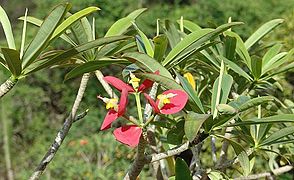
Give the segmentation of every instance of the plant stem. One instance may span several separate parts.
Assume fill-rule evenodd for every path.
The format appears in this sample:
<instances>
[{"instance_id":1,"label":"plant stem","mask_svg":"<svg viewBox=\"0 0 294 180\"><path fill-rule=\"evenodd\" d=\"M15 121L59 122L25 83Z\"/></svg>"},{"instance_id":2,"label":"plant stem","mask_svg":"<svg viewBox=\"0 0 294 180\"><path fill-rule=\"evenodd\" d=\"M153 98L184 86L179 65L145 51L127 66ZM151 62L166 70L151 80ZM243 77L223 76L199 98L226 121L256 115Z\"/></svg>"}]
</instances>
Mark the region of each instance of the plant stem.
<instances>
[{"instance_id":1,"label":"plant stem","mask_svg":"<svg viewBox=\"0 0 294 180\"><path fill-rule=\"evenodd\" d=\"M0 98L1 98L6 94L14 87L18 80L18 79L11 77L10 78L6 80L2 85L1 83L0 90Z\"/></svg>"},{"instance_id":2,"label":"plant stem","mask_svg":"<svg viewBox=\"0 0 294 180\"><path fill-rule=\"evenodd\" d=\"M136 101L138 116L140 124L141 123L143 123L143 117L141 104L140 97L140 93L134 93Z\"/></svg>"},{"instance_id":3,"label":"plant stem","mask_svg":"<svg viewBox=\"0 0 294 180\"><path fill-rule=\"evenodd\" d=\"M42 174L45 170L47 166L52 160L57 152L63 141L66 137L73 123L78 116L76 116L76 113L81 101L85 91L90 75L89 73L85 73L82 78L78 92L76 96L71 112L65 121L62 127L57 134L52 144L49 148L47 152L41 161L38 166L34 171L31 177L30 176L30 180L34 180L39 179Z\"/></svg>"},{"instance_id":4,"label":"plant stem","mask_svg":"<svg viewBox=\"0 0 294 180\"><path fill-rule=\"evenodd\" d=\"M3 108L3 103L1 100L0 104L2 124L3 126L3 144L5 160L6 165L7 175L8 180L13 180L13 174L11 162L10 149L9 144L9 140L8 125L7 120L5 115L6 115Z\"/></svg>"}]
</instances>

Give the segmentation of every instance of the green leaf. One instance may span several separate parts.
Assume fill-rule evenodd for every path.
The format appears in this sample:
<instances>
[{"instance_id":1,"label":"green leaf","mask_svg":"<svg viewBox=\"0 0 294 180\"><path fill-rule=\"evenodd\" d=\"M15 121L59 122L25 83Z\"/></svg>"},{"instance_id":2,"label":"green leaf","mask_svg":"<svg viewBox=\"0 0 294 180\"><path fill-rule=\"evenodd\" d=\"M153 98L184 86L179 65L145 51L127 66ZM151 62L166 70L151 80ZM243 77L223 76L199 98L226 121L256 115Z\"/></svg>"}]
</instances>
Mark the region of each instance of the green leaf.
<instances>
[{"instance_id":1,"label":"green leaf","mask_svg":"<svg viewBox=\"0 0 294 180\"><path fill-rule=\"evenodd\" d=\"M263 67L275 56L279 53L282 47L282 44L277 44L275 45L269 49L263 57L262 59Z\"/></svg>"},{"instance_id":2,"label":"green leaf","mask_svg":"<svg viewBox=\"0 0 294 180\"><path fill-rule=\"evenodd\" d=\"M154 59L158 61L159 62L161 62L163 59L165 55L165 53L167 49L168 44L168 40L166 36L164 35L161 35L157 36L153 38L154 44Z\"/></svg>"},{"instance_id":3,"label":"green leaf","mask_svg":"<svg viewBox=\"0 0 294 180\"><path fill-rule=\"evenodd\" d=\"M8 17L5 11L2 7L1 5L0 7L0 22L3 28L5 36L6 36L6 40L8 44L8 47L11 49L16 49L14 38L11 25Z\"/></svg>"},{"instance_id":4,"label":"green leaf","mask_svg":"<svg viewBox=\"0 0 294 180\"><path fill-rule=\"evenodd\" d=\"M225 62L233 71L247 79L249 81L253 81L253 79L241 68L236 64L233 62L222 56L219 56L219 58Z\"/></svg>"},{"instance_id":5,"label":"green leaf","mask_svg":"<svg viewBox=\"0 0 294 180\"><path fill-rule=\"evenodd\" d=\"M105 37L121 35L132 25L132 21L133 21L142 13L147 9L145 8L141 8L143 9L139 9L131 13L126 17L122 18L117 21L110 27L105 36Z\"/></svg>"},{"instance_id":6,"label":"green leaf","mask_svg":"<svg viewBox=\"0 0 294 180\"><path fill-rule=\"evenodd\" d=\"M181 158L177 158L176 160L175 171L175 180L192 180L191 172L190 171L188 166L185 161Z\"/></svg>"},{"instance_id":7,"label":"green leaf","mask_svg":"<svg viewBox=\"0 0 294 180\"><path fill-rule=\"evenodd\" d=\"M187 79L182 77L181 75L177 73L177 77L178 77L182 85L184 90L186 91L189 96L189 100L193 102L198 108L202 113L205 113L203 106L200 99L197 94L196 92L187 80ZM194 112L196 110L195 108Z\"/></svg>"},{"instance_id":8,"label":"green leaf","mask_svg":"<svg viewBox=\"0 0 294 180\"><path fill-rule=\"evenodd\" d=\"M270 124L275 123L279 123L294 122L294 114L283 114L279 115L276 115L268 117L262 118L254 118L246 120L247 121L237 122L232 124L226 125L229 126L239 126L246 125L261 124L268 123Z\"/></svg>"},{"instance_id":9,"label":"green leaf","mask_svg":"<svg viewBox=\"0 0 294 180\"><path fill-rule=\"evenodd\" d=\"M21 73L22 70L21 65L20 56L19 52L13 49L5 48L1 48L3 54L7 65L9 69L13 76L18 77Z\"/></svg>"},{"instance_id":10,"label":"green leaf","mask_svg":"<svg viewBox=\"0 0 294 180\"><path fill-rule=\"evenodd\" d=\"M252 75L254 76L254 80L255 78L256 80L260 78L262 71L262 60L258 58L259 59L252 59L251 62Z\"/></svg>"},{"instance_id":11,"label":"green leaf","mask_svg":"<svg viewBox=\"0 0 294 180\"><path fill-rule=\"evenodd\" d=\"M233 114L237 113L237 110L233 107L227 104L219 104L217 107L218 112L222 113L223 114Z\"/></svg>"},{"instance_id":12,"label":"green leaf","mask_svg":"<svg viewBox=\"0 0 294 180\"><path fill-rule=\"evenodd\" d=\"M73 69L68 73L66 74L65 79L66 80L70 79L83 74L85 73L92 72L101 68L108 65L115 64L129 64L129 62L125 60L121 59L116 59L105 58L97 60L96 60L83 63L82 65L78 66Z\"/></svg>"},{"instance_id":13,"label":"green leaf","mask_svg":"<svg viewBox=\"0 0 294 180\"><path fill-rule=\"evenodd\" d=\"M167 141L169 144L178 145L182 144L183 137L185 133L184 132L184 125L185 121L183 120L181 121L179 121L176 125L176 126L169 130L168 129L167 136Z\"/></svg>"},{"instance_id":14,"label":"green leaf","mask_svg":"<svg viewBox=\"0 0 294 180\"><path fill-rule=\"evenodd\" d=\"M274 101L274 97L268 96L261 96L263 97L259 97L251 99L240 106L239 107L239 112L242 112L251 108L254 107L258 106L258 105L272 101Z\"/></svg>"},{"instance_id":15,"label":"green leaf","mask_svg":"<svg viewBox=\"0 0 294 180\"><path fill-rule=\"evenodd\" d=\"M196 137L201 127L205 120L209 118L210 114L201 114L195 113L191 111L192 112L190 112L184 116L185 120L184 131L185 129L185 134L188 139L190 142L194 140Z\"/></svg>"},{"instance_id":16,"label":"green leaf","mask_svg":"<svg viewBox=\"0 0 294 180\"><path fill-rule=\"evenodd\" d=\"M281 61L285 60L285 57L286 59L288 54L287 52L284 52L280 53L276 55L267 62L267 64L265 64L262 68L262 72L263 74L275 68L278 68L280 64L280 63L279 64L279 65L274 64L280 62L281 62Z\"/></svg>"},{"instance_id":17,"label":"green leaf","mask_svg":"<svg viewBox=\"0 0 294 180\"><path fill-rule=\"evenodd\" d=\"M183 20L183 24L185 28L191 32L197 31L201 29L201 27L200 26L196 24L191 21L187 20ZM180 20L177 20L177 23L180 24Z\"/></svg>"},{"instance_id":18,"label":"green leaf","mask_svg":"<svg viewBox=\"0 0 294 180\"><path fill-rule=\"evenodd\" d=\"M70 49L53 57L54 58L45 59L47 60L38 61L30 66L30 67L26 69L25 75L39 70L56 64L61 63L66 61L72 57L80 53L93 48L98 47L102 45L111 43L123 40L129 39L131 37L127 36L114 36L112 37L100 38L93 41L88 42L88 43L77 46Z\"/></svg>"},{"instance_id":19,"label":"green leaf","mask_svg":"<svg viewBox=\"0 0 294 180\"><path fill-rule=\"evenodd\" d=\"M162 66L159 62L147 55L143 53L135 52L124 53L123 57L134 63L134 62L140 67L146 69L146 67L149 71L150 72L154 72L158 70L159 70L160 75L167 77L171 79L172 79L172 76L166 68Z\"/></svg>"},{"instance_id":20,"label":"green leaf","mask_svg":"<svg viewBox=\"0 0 294 180\"><path fill-rule=\"evenodd\" d=\"M144 77L144 78L152 80L157 82L161 85L167 88L167 89L182 90L184 89L178 84L177 84L175 80L173 79L168 78L165 76L149 73L137 73L136 75Z\"/></svg>"},{"instance_id":21,"label":"green leaf","mask_svg":"<svg viewBox=\"0 0 294 180\"><path fill-rule=\"evenodd\" d=\"M253 33L245 42L245 46L248 51L256 42L257 42L270 32L276 27L285 21L282 19L274 19L276 20L272 20L264 24Z\"/></svg>"},{"instance_id":22,"label":"green leaf","mask_svg":"<svg viewBox=\"0 0 294 180\"><path fill-rule=\"evenodd\" d=\"M133 23L134 26L141 38L143 42L144 46L146 50L146 53L151 57L155 56L154 55L154 51L150 41L149 40L145 34L139 29L135 23Z\"/></svg>"},{"instance_id":23,"label":"green leaf","mask_svg":"<svg viewBox=\"0 0 294 180\"><path fill-rule=\"evenodd\" d=\"M167 36L170 46L172 49L181 41L181 37L179 33L177 28L175 26L170 20L165 20L164 22L164 26L163 31L164 29L164 34Z\"/></svg>"},{"instance_id":24,"label":"green leaf","mask_svg":"<svg viewBox=\"0 0 294 180\"><path fill-rule=\"evenodd\" d=\"M93 13L92 12L100 10L100 8L96 7L88 7L70 16L59 25L55 30L51 38L51 40L57 37L61 34L70 26L77 21L86 16L89 14Z\"/></svg>"},{"instance_id":25,"label":"green leaf","mask_svg":"<svg viewBox=\"0 0 294 180\"><path fill-rule=\"evenodd\" d=\"M235 37L227 35L225 38L225 42L224 46L225 46L224 48L225 54L224 54L226 58L232 61L234 60L234 59L236 48L237 41Z\"/></svg>"},{"instance_id":26,"label":"green leaf","mask_svg":"<svg viewBox=\"0 0 294 180\"><path fill-rule=\"evenodd\" d=\"M239 35L231 31L225 31L224 34L226 35L230 35L231 37L235 37L237 39L236 50L237 53L247 66L251 71L251 58L248 52L248 50L247 50L243 41Z\"/></svg>"},{"instance_id":27,"label":"green leaf","mask_svg":"<svg viewBox=\"0 0 294 180\"><path fill-rule=\"evenodd\" d=\"M197 47L201 46L204 43L212 39L216 36L225 31L233 26L243 24L239 22L234 22L232 23L225 24L221 26L220 26L214 30L208 29L202 29L198 31L196 31L188 35L173 48L167 56L163 62L164 67L165 66L173 61L175 58L177 56L182 52L189 47L190 47L191 50L186 52L182 56L189 53L189 52Z\"/></svg>"},{"instance_id":28,"label":"green leaf","mask_svg":"<svg viewBox=\"0 0 294 180\"><path fill-rule=\"evenodd\" d=\"M25 68L31 64L39 55L44 49L48 44L53 33L63 19L66 13L69 9L70 8L69 4L64 4L66 5L60 5L55 8L49 15L42 24L38 32L32 41L27 48L24 54L22 63L22 67Z\"/></svg>"},{"instance_id":29,"label":"green leaf","mask_svg":"<svg viewBox=\"0 0 294 180\"><path fill-rule=\"evenodd\" d=\"M226 104L227 102L228 97L231 89L231 87L233 83L233 79L231 75L225 74L224 74L222 78L221 87L221 91L220 89L221 94L220 95L219 102L215 102L217 101L217 96L219 80L219 76L214 83L213 87L212 98L211 105L212 115L215 110L216 106L216 104Z\"/></svg>"},{"instance_id":30,"label":"green leaf","mask_svg":"<svg viewBox=\"0 0 294 180\"><path fill-rule=\"evenodd\" d=\"M272 134L267 138L263 140L260 144L260 146L266 146L271 145L275 143L275 141L280 140L280 139L292 134L293 136L294 132L294 126L289 126L291 127L288 127L281 129L278 131Z\"/></svg>"}]
</instances>

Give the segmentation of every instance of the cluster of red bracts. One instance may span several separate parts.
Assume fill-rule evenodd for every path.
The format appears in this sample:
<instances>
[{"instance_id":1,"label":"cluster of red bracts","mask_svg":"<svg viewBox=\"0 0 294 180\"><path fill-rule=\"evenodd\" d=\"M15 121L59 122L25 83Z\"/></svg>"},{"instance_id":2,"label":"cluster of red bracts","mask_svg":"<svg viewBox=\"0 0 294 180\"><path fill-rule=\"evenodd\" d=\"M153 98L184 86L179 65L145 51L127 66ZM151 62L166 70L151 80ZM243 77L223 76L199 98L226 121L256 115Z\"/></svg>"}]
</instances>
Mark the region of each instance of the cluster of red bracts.
<instances>
[{"instance_id":1,"label":"cluster of red bracts","mask_svg":"<svg viewBox=\"0 0 294 180\"><path fill-rule=\"evenodd\" d=\"M157 100L155 101L147 94L144 92L153 85L153 81L147 79L143 81L143 83L135 89L133 84L133 87L119 79L115 77L109 76L105 76L104 80L111 85L121 92L120 100L114 99L103 98L99 96L97 97L102 100L106 103L106 109L108 109L108 113L105 117L100 130L105 130L110 128L113 121L125 114L127 103L128 105L128 93L144 93L144 95L152 107L155 113L160 114L173 114L181 111L184 107L188 99L187 95L184 91L180 90L167 90L157 97ZM115 129L113 133L115 137L118 141L127 145L131 147L136 147L139 143L142 132L142 127L135 125L126 125L119 128Z\"/></svg>"}]
</instances>

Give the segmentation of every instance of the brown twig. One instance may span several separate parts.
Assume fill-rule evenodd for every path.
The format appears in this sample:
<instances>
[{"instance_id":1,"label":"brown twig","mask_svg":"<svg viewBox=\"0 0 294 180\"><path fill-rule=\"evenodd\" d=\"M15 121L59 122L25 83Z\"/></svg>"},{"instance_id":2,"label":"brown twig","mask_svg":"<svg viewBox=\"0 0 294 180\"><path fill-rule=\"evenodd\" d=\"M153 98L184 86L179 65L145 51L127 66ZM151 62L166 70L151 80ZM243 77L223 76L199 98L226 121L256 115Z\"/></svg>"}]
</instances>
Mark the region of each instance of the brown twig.
<instances>
[{"instance_id":1,"label":"brown twig","mask_svg":"<svg viewBox=\"0 0 294 180\"><path fill-rule=\"evenodd\" d=\"M16 79L12 77L10 77L10 78L6 80L2 85L1 83L0 90L0 98L1 98L6 94L14 87L18 80L19 79Z\"/></svg>"},{"instance_id":2,"label":"brown twig","mask_svg":"<svg viewBox=\"0 0 294 180\"><path fill-rule=\"evenodd\" d=\"M33 173L30 178L30 180L34 180L39 179L42 174L45 170L48 164L51 162L62 143L63 141L66 137L72 125L72 123L84 117L87 113L87 110L84 114L84 116L76 116L76 113L81 101L85 91L90 75L89 73L85 73L82 78L78 92L75 100L70 114L66 119L62 127L57 134L54 140L54 141Z\"/></svg>"}]
</instances>

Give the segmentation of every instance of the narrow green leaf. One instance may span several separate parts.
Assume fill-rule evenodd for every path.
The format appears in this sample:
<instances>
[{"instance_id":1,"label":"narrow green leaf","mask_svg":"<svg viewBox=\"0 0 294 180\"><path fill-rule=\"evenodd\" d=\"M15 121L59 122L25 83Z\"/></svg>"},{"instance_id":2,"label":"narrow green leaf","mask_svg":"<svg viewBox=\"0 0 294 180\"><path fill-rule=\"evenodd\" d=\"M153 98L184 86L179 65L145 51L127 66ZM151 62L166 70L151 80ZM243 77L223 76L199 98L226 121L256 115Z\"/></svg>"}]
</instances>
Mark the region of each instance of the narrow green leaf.
<instances>
[{"instance_id":1,"label":"narrow green leaf","mask_svg":"<svg viewBox=\"0 0 294 180\"><path fill-rule=\"evenodd\" d=\"M231 37L235 37L237 39L236 50L237 53L247 66L251 71L251 58L248 52L248 50L247 50L243 41L239 35L231 31L225 31L224 34L226 35L230 35Z\"/></svg>"},{"instance_id":2,"label":"narrow green leaf","mask_svg":"<svg viewBox=\"0 0 294 180\"><path fill-rule=\"evenodd\" d=\"M2 7L1 5L0 8L0 22L3 28L5 36L6 36L6 40L9 48L12 49L16 49L14 38L11 25L8 17L5 11Z\"/></svg>"},{"instance_id":3,"label":"narrow green leaf","mask_svg":"<svg viewBox=\"0 0 294 180\"><path fill-rule=\"evenodd\" d=\"M126 36L112 36L114 37L109 37L97 39L93 41L88 42L88 43L77 46L70 49L62 53L57 55L52 58L41 61L38 61L33 64L32 65L31 67L27 68L24 74L28 74L39 70L56 64L61 63L66 61L72 57L78 54L93 48L103 45L119 41L124 40L131 38L132 37Z\"/></svg>"},{"instance_id":4,"label":"narrow green leaf","mask_svg":"<svg viewBox=\"0 0 294 180\"><path fill-rule=\"evenodd\" d=\"M160 84L168 89L172 89L177 90L175 89L183 90L183 89L179 84L178 85L174 79L167 78L166 76L159 75L151 73L137 73L136 75L144 77L144 78L152 80L157 82L160 83Z\"/></svg>"},{"instance_id":5,"label":"narrow green leaf","mask_svg":"<svg viewBox=\"0 0 294 180\"><path fill-rule=\"evenodd\" d=\"M274 19L276 20L272 20L264 24L253 33L245 42L245 46L248 51L256 42L257 42L270 32L276 27L285 21L282 19Z\"/></svg>"},{"instance_id":6,"label":"narrow green leaf","mask_svg":"<svg viewBox=\"0 0 294 180\"><path fill-rule=\"evenodd\" d=\"M184 116L185 120L184 131L185 129L185 134L188 139L190 142L194 140L196 137L201 127L205 120L209 118L210 114L201 114L195 113L192 111L190 112Z\"/></svg>"},{"instance_id":7,"label":"narrow green leaf","mask_svg":"<svg viewBox=\"0 0 294 180\"><path fill-rule=\"evenodd\" d=\"M167 49L168 44L168 40L166 36L164 35L161 35L157 36L153 38L154 44L154 59L158 61L159 62L161 62L163 59L165 55L165 53Z\"/></svg>"},{"instance_id":8,"label":"narrow green leaf","mask_svg":"<svg viewBox=\"0 0 294 180\"><path fill-rule=\"evenodd\" d=\"M268 96L261 96L263 97L259 97L251 99L240 106L239 107L239 112L242 112L251 108L254 107L258 106L258 105L272 101L274 101L274 97Z\"/></svg>"},{"instance_id":9,"label":"narrow green leaf","mask_svg":"<svg viewBox=\"0 0 294 180\"><path fill-rule=\"evenodd\" d=\"M225 54L224 54L226 58L232 61L234 60L235 53L236 49L237 39L235 37L227 35L225 38L225 49L224 47Z\"/></svg>"},{"instance_id":10,"label":"narrow green leaf","mask_svg":"<svg viewBox=\"0 0 294 180\"><path fill-rule=\"evenodd\" d=\"M180 158L178 158L176 159L175 172L175 180L192 180L191 172L190 171L188 166L184 160Z\"/></svg>"},{"instance_id":11,"label":"narrow green leaf","mask_svg":"<svg viewBox=\"0 0 294 180\"><path fill-rule=\"evenodd\" d=\"M189 100L193 100L191 101L195 103L198 108L202 113L205 113L203 106L200 99L197 94L196 92L187 80L187 79L182 77L182 76L177 73L177 77L178 77L184 90L186 91L189 96ZM196 111L196 110L197 109L193 110Z\"/></svg>"},{"instance_id":12,"label":"narrow green leaf","mask_svg":"<svg viewBox=\"0 0 294 180\"><path fill-rule=\"evenodd\" d=\"M24 54L22 64L23 68L27 67L29 65L35 60L48 44L53 33L56 28L60 23L63 19L66 13L69 9L70 8L69 4L64 4L66 5L60 5L55 8L49 15L42 24L38 32L32 41L27 48Z\"/></svg>"},{"instance_id":13,"label":"narrow green leaf","mask_svg":"<svg viewBox=\"0 0 294 180\"><path fill-rule=\"evenodd\" d=\"M279 62L279 65L274 64L277 63L280 61L282 61L287 57L288 53L287 52L283 52L281 53L280 53L276 55L267 62L267 64L265 64L262 68L262 72L263 74L275 68L278 68L280 64Z\"/></svg>"},{"instance_id":14,"label":"narrow green leaf","mask_svg":"<svg viewBox=\"0 0 294 180\"><path fill-rule=\"evenodd\" d=\"M145 34L139 29L135 23L133 23L134 26L138 33L141 37L145 48L146 49L146 53L151 57L155 56L154 55L154 51L150 41L149 40Z\"/></svg>"},{"instance_id":15,"label":"narrow green leaf","mask_svg":"<svg viewBox=\"0 0 294 180\"><path fill-rule=\"evenodd\" d=\"M154 72L158 70L159 70L160 75L167 77L171 79L172 79L172 76L166 68L162 66L159 62L147 55L143 53L135 52L129 52L131 53L126 53L122 56L125 58L134 63L134 62L140 67L144 66L143 67L145 70L146 68L150 71L148 72Z\"/></svg>"},{"instance_id":16,"label":"narrow green leaf","mask_svg":"<svg viewBox=\"0 0 294 180\"><path fill-rule=\"evenodd\" d=\"M1 48L3 54L7 65L9 69L13 76L18 77L21 73L22 70L21 65L20 56L19 52L13 49L5 48Z\"/></svg>"},{"instance_id":17,"label":"narrow green leaf","mask_svg":"<svg viewBox=\"0 0 294 180\"><path fill-rule=\"evenodd\" d=\"M28 9L26 8L24 19L23 26L22 37L21 42L20 55L20 59L22 59L24 51L25 42L26 32L27 21L27 17Z\"/></svg>"},{"instance_id":18,"label":"narrow green leaf","mask_svg":"<svg viewBox=\"0 0 294 180\"><path fill-rule=\"evenodd\" d=\"M219 104L217 107L218 112L222 114L233 114L237 113L237 110L233 107L227 104Z\"/></svg>"},{"instance_id":19,"label":"narrow green leaf","mask_svg":"<svg viewBox=\"0 0 294 180\"><path fill-rule=\"evenodd\" d=\"M141 8L143 9L139 9L131 13L126 17L122 18L117 21L110 27L105 36L105 37L121 35L132 25L132 21L133 21L142 13L147 9L145 8Z\"/></svg>"},{"instance_id":20,"label":"narrow green leaf","mask_svg":"<svg viewBox=\"0 0 294 180\"><path fill-rule=\"evenodd\" d=\"M184 27L191 32L197 31L201 29L201 27L195 23L194 23L191 21L187 20L183 20ZM180 24L180 20L177 20L177 23Z\"/></svg>"},{"instance_id":21,"label":"narrow green leaf","mask_svg":"<svg viewBox=\"0 0 294 180\"><path fill-rule=\"evenodd\" d=\"M252 75L254 76L254 80L255 78L256 80L260 78L262 71L262 60L260 59L252 59L251 62Z\"/></svg>"},{"instance_id":22,"label":"narrow green leaf","mask_svg":"<svg viewBox=\"0 0 294 180\"><path fill-rule=\"evenodd\" d=\"M226 125L229 126L237 126L248 125L259 124L270 123L268 124L275 123L279 123L294 122L294 114L283 114L279 115L276 115L268 117L262 118L254 118L246 120L247 121L237 122L232 124Z\"/></svg>"},{"instance_id":23,"label":"narrow green leaf","mask_svg":"<svg viewBox=\"0 0 294 180\"><path fill-rule=\"evenodd\" d=\"M164 22L164 26L163 31L164 29L164 34L167 36L170 46L172 49L181 41L181 37L178 30L173 23L169 20L165 20Z\"/></svg>"},{"instance_id":24,"label":"narrow green leaf","mask_svg":"<svg viewBox=\"0 0 294 180\"><path fill-rule=\"evenodd\" d=\"M67 28L77 21L86 16L96 11L100 10L100 8L96 7L88 7L70 16L59 25L54 31L53 35L51 36L51 40L57 37L63 33Z\"/></svg>"},{"instance_id":25,"label":"narrow green leaf","mask_svg":"<svg viewBox=\"0 0 294 180\"><path fill-rule=\"evenodd\" d=\"M249 81L253 81L253 79L241 68L236 64L233 62L222 56L219 56L219 58L225 62L233 71L247 79Z\"/></svg>"},{"instance_id":26,"label":"narrow green leaf","mask_svg":"<svg viewBox=\"0 0 294 180\"><path fill-rule=\"evenodd\" d=\"M129 62L125 60L121 59L116 59L104 58L102 59L96 60L83 63L82 65L78 66L73 69L68 73L66 74L65 79L66 80L70 79L83 74L85 73L92 72L108 65L115 64L129 64Z\"/></svg>"},{"instance_id":27,"label":"narrow green leaf","mask_svg":"<svg viewBox=\"0 0 294 180\"><path fill-rule=\"evenodd\" d=\"M217 96L219 80L219 76L214 83L213 87L212 96L211 107L212 113L212 115L215 110L216 106L216 105L221 104L226 104L227 102L228 97L231 89L231 87L233 83L233 79L231 75L225 74L224 74L222 78L220 94L220 98L218 103L217 100Z\"/></svg>"},{"instance_id":28,"label":"narrow green leaf","mask_svg":"<svg viewBox=\"0 0 294 180\"><path fill-rule=\"evenodd\" d=\"M267 138L263 140L260 144L260 146L264 146L271 145L276 141L281 139L287 136L292 134L293 136L294 132L294 126L289 126L291 127L288 127L281 129L278 131L272 134Z\"/></svg>"},{"instance_id":29,"label":"narrow green leaf","mask_svg":"<svg viewBox=\"0 0 294 180\"><path fill-rule=\"evenodd\" d=\"M163 63L164 66L168 64L179 54L191 45L196 46L201 46L201 45L209 40L211 40L216 36L225 31L233 26L243 24L239 22L234 22L232 23L225 24L221 26L220 26L214 30L208 29L202 29L198 31L196 31L188 35L173 48L167 56Z\"/></svg>"},{"instance_id":30,"label":"narrow green leaf","mask_svg":"<svg viewBox=\"0 0 294 180\"><path fill-rule=\"evenodd\" d=\"M270 60L271 59L279 53L282 47L282 44L277 44L275 45L269 49L263 57L262 60L263 64L263 68Z\"/></svg>"}]
</instances>

